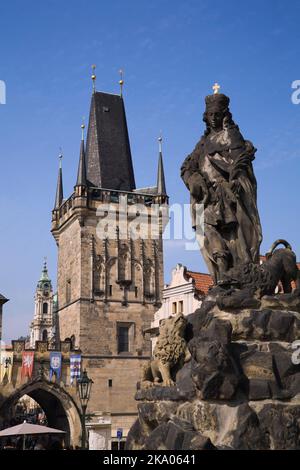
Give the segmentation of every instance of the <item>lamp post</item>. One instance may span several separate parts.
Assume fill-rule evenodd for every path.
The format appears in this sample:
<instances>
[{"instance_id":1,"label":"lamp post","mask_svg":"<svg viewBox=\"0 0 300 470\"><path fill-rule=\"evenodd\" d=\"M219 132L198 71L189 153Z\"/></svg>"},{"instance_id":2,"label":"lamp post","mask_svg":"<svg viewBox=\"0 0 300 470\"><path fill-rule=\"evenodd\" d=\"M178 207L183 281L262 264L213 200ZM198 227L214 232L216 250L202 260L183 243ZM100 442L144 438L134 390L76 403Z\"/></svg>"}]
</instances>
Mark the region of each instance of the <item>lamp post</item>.
<instances>
[{"instance_id":1,"label":"lamp post","mask_svg":"<svg viewBox=\"0 0 300 470\"><path fill-rule=\"evenodd\" d=\"M83 372L82 377L80 377L77 381L78 392L82 409L82 450L86 449L86 429L85 422L87 405L90 398L91 388L93 383L92 379L88 377L86 369Z\"/></svg>"}]
</instances>

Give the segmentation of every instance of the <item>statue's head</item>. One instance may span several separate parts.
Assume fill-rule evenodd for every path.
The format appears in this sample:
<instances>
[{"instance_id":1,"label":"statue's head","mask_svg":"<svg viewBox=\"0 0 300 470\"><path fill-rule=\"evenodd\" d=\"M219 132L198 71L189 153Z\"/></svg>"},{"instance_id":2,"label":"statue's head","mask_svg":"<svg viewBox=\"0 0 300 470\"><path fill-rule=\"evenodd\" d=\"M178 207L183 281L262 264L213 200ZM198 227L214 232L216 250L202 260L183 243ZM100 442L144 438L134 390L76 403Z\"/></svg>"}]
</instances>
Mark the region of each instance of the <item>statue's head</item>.
<instances>
[{"instance_id":1,"label":"statue's head","mask_svg":"<svg viewBox=\"0 0 300 470\"><path fill-rule=\"evenodd\" d=\"M218 131L222 130L225 126L229 124L233 124L232 120L232 116L229 110L229 106L230 98L223 94L213 94L205 97L206 108L205 112L203 116L203 120L207 126L207 133L209 133L211 129Z\"/></svg>"}]
</instances>

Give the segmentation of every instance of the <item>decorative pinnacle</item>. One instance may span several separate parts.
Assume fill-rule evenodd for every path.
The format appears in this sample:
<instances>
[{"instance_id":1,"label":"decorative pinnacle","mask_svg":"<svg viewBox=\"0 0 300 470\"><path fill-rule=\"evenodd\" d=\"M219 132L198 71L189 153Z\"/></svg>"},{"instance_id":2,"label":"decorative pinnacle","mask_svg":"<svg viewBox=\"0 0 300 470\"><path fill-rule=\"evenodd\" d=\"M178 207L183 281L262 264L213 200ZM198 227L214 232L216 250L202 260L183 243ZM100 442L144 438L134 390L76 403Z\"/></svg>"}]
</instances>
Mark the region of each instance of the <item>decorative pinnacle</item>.
<instances>
[{"instance_id":1,"label":"decorative pinnacle","mask_svg":"<svg viewBox=\"0 0 300 470\"><path fill-rule=\"evenodd\" d=\"M221 88L219 84L217 83L216 83L212 86L213 92L214 94L218 94L219 93L219 89Z\"/></svg>"},{"instance_id":2,"label":"decorative pinnacle","mask_svg":"<svg viewBox=\"0 0 300 470\"><path fill-rule=\"evenodd\" d=\"M84 121L85 119L83 116L82 121L81 127L82 133L82 140L84 140L84 135L85 125Z\"/></svg>"},{"instance_id":3,"label":"decorative pinnacle","mask_svg":"<svg viewBox=\"0 0 300 470\"><path fill-rule=\"evenodd\" d=\"M60 146L59 151L60 149L59 158L59 168L62 168L62 160L63 156L62 152L62 148Z\"/></svg>"},{"instance_id":4,"label":"decorative pinnacle","mask_svg":"<svg viewBox=\"0 0 300 470\"><path fill-rule=\"evenodd\" d=\"M120 78L119 82L120 88L120 95L122 98L123 84L124 86L123 74L123 70L121 69L119 70Z\"/></svg>"},{"instance_id":5,"label":"decorative pinnacle","mask_svg":"<svg viewBox=\"0 0 300 470\"><path fill-rule=\"evenodd\" d=\"M93 92L95 92L96 91L95 86L96 76L95 72L96 66L94 63L92 66L92 73L91 77L93 85Z\"/></svg>"},{"instance_id":6,"label":"decorative pinnacle","mask_svg":"<svg viewBox=\"0 0 300 470\"><path fill-rule=\"evenodd\" d=\"M162 136L162 132L160 132L160 134L158 138L159 146L159 152L162 153L162 140L163 140Z\"/></svg>"}]
</instances>

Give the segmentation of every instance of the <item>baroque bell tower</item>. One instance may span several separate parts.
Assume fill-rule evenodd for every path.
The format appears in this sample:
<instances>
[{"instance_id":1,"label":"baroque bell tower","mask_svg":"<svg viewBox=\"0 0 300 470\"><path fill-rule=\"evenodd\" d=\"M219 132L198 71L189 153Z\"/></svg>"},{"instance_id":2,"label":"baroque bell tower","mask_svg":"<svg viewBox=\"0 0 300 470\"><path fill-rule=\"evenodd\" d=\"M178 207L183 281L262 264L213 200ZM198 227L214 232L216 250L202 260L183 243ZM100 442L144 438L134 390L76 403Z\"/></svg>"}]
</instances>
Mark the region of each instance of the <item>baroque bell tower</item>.
<instances>
[{"instance_id":1,"label":"baroque bell tower","mask_svg":"<svg viewBox=\"0 0 300 470\"><path fill-rule=\"evenodd\" d=\"M34 317L30 327L30 347L34 349L36 341L43 341L54 342L55 340L56 329L55 312L55 301L52 286L51 279L49 278L47 264L45 260L41 276L37 284L35 295L35 304Z\"/></svg>"},{"instance_id":2,"label":"baroque bell tower","mask_svg":"<svg viewBox=\"0 0 300 470\"><path fill-rule=\"evenodd\" d=\"M68 199L63 199L62 169L60 164L54 210L52 214L52 232L58 247L58 320L60 341L71 337L75 348L81 349L83 362L89 370L89 374L102 392L95 400L92 408L114 412L135 411L134 392L136 383L140 378L141 368L151 353L150 339L144 332L151 325L155 311L160 307L163 284L163 251L162 236L168 213L168 198L166 191L160 139L159 146L157 183L153 186L136 189L123 97L119 95L98 92L94 89L92 94L86 145L84 138L84 124L82 130L77 177L73 192ZM108 388L116 387L113 401Z\"/></svg>"}]
</instances>

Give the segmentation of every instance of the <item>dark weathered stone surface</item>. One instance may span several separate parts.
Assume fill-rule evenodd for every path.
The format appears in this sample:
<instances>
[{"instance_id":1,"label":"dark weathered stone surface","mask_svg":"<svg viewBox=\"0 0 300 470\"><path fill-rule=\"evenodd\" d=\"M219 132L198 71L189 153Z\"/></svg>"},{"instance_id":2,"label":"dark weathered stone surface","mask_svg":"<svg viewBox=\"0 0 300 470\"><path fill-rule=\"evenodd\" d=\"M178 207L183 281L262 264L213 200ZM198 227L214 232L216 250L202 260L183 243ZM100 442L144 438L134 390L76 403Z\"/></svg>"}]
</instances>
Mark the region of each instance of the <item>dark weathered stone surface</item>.
<instances>
[{"instance_id":1,"label":"dark weathered stone surface","mask_svg":"<svg viewBox=\"0 0 300 470\"><path fill-rule=\"evenodd\" d=\"M275 379L273 367L273 358L272 354L268 352L264 352L254 351L251 355L251 353L245 357L241 358L241 362L243 371L247 378L258 378L268 380L273 380Z\"/></svg>"},{"instance_id":2,"label":"dark weathered stone surface","mask_svg":"<svg viewBox=\"0 0 300 470\"><path fill-rule=\"evenodd\" d=\"M209 321L207 323L198 333L197 338L202 341L218 341L223 344L229 344L231 341L232 330L232 326L230 322L226 320L217 319L213 318Z\"/></svg>"},{"instance_id":3,"label":"dark weathered stone surface","mask_svg":"<svg viewBox=\"0 0 300 470\"><path fill-rule=\"evenodd\" d=\"M285 382L286 387L290 392L292 396L293 397L299 394L300 394L300 372L297 372L297 373L293 375L288 377Z\"/></svg>"},{"instance_id":4,"label":"dark weathered stone surface","mask_svg":"<svg viewBox=\"0 0 300 470\"><path fill-rule=\"evenodd\" d=\"M134 423L129 432L127 436L125 449L128 450L139 450L143 448L144 447L146 435L142 426L141 422L138 418Z\"/></svg>"},{"instance_id":5,"label":"dark weathered stone surface","mask_svg":"<svg viewBox=\"0 0 300 470\"><path fill-rule=\"evenodd\" d=\"M166 438L168 431L168 424L166 423L162 423L151 432L149 436L145 439L144 448L146 450L168 450L165 443ZM135 449L130 449L133 450Z\"/></svg>"},{"instance_id":6,"label":"dark weathered stone surface","mask_svg":"<svg viewBox=\"0 0 300 470\"><path fill-rule=\"evenodd\" d=\"M233 311L224 311L218 308L213 291L209 296L209 304L204 303L191 319L192 331L188 345L192 358L176 375L176 387L163 388L156 387L138 392L141 439L134 440L131 436L131 445L140 448L183 449L202 449L214 447L220 449L300 449L299 435L300 415L300 366L292 363L293 348L291 342L299 337L300 316L298 312L267 308L261 309L241 309Z\"/></svg>"},{"instance_id":7,"label":"dark weathered stone surface","mask_svg":"<svg viewBox=\"0 0 300 470\"><path fill-rule=\"evenodd\" d=\"M216 308L214 311L214 317L217 318L222 317L223 321L230 321L232 328L231 340L244 340L251 341L255 340L275 342L279 341L290 342L297 340L300 336L300 322L299 313L294 312L265 309L261 310L251 309L240 310L233 312L225 312Z\"/></svg>"},{"instance_id":8,"label":"dark weathered stone surface","mask_svg":"<svg viewBox=\"0 0 300 470\"><path fill-rule=\"evenodd\" d=\"M168 387L163 387L158 385L154 385L154 386L147 389L141 389L136 392L135 399L139 401L142 400L146 400L150 401L157 400L169 400L178 401L184 399L189 399L191 394L181 389L180 391L176 386Z\"/></svg>"},{"instance_id":9,"label":"dark weathered stone surface","mask_svg":"<svg viewBox=\"0 0 300 470\"><path fill-rule=\"evenodd\" d=\"M184 365L182 369L179 370L176 376L176 385L181 397L186 397L187 399L191 399L196 396L196 386L192 378L191 369L192 371L192 361L190 361Z\"/></svg>"},{"instance_id":10,"label":"dark weathered stone surface","mask_svg":"<svg viewBox=\"0 0 300 470\"><path fill-rule=\"evenodd\" d=\"M190 422L181 418L171 415L168 420L163 422L153 429L148 428L146 433L144 428L139 421L136 421L129 433L126 445L126 449L131 450L192 450L210 450L215 449L209 438L196 431Z\"/></svg>"},{"instance_id":11,"label":"dark weathered stone surface","mask_svg":"<svg viewBox=\"0 0 300 470\"><path fill-rule=\"evenodd\" d=\"M271 398L271 391L269 386L269 382L266 380L253 378L249 380L249 399L252 400L261 400Z\"/></svg>"},{"instance_id":12,"label":"dark weathered stone surface","mask_svg":"<svg viewBox=\"0 0 300 470\"><path fill-rule=\"evenodd\" d=\"M193 427L190 422L182 419L175 417L168 423L168 430L165 442L168 449L178 450L182 449L184 438L186 434L196 434Z\"/></svg>"},{"instance_id":13,"label":"dark weathered stone surface","mask_svg":"<svg viewBox=\"0 0 300 470\"><path fill-rule=\"evenodd\" d=\"M192 378L199 392L199 397L205 399L231 399L235 394L240 378L238 373L238 369L232 356L231 356L227 346L217 341L204 341L199 337L192 340L189 344L190 350L193 357L191 368Z\"/></svg>"},{"instance_id":14,"label":"dark weathered stone surface","mask_svg":"<svg viewBox=\"0 0 300 470\"><path fill-rule=\"evenodd\" d=\"M186 432L184 438L182 445L182 450L216 450L216 447L214 446L209 438L205 437L199 433L193 432Z\"/></svg>"},{"instance_id":15,"label":"dark weathered stone surface","mask_svg":"<svg viewBox=\"0 0 300 470\"><path fill-rule=\"evenodd\" d=\"M261 298L261 304L262 308L268 308L273 310L292 311L296 312L300 312L300 296L293 294L277 294L279 295L265 296Z\"/></svg>"},{"instance_id":16,"label":"dark weathered stone surface","mask_svg":"<svg viewBox=\"0 0 300 470\"><path fill-rule=\"evenodd\" d=\"M300 449L300 409L299 404L296 406L289 405L289 406L276 403L266 404L258 413L258 417L261 424L261 429L270 436L270 448L277 450L287 450Z\"/></svg>"},{"instance_id":17,"label":"dark weathered stone surface","mask_svg":"<svg viewBox=\"0 0 300 470\"><path fill-rule=\"evenodd\" d=\"M168 421L171 416L175 415L177 408L177 404L173 402L167 401L158 401L156 402L144 402L139 404L138 407L139 418L142 424L144 429L148 431L154 429L160 424Z\"/></svg>"}]
</instances>

